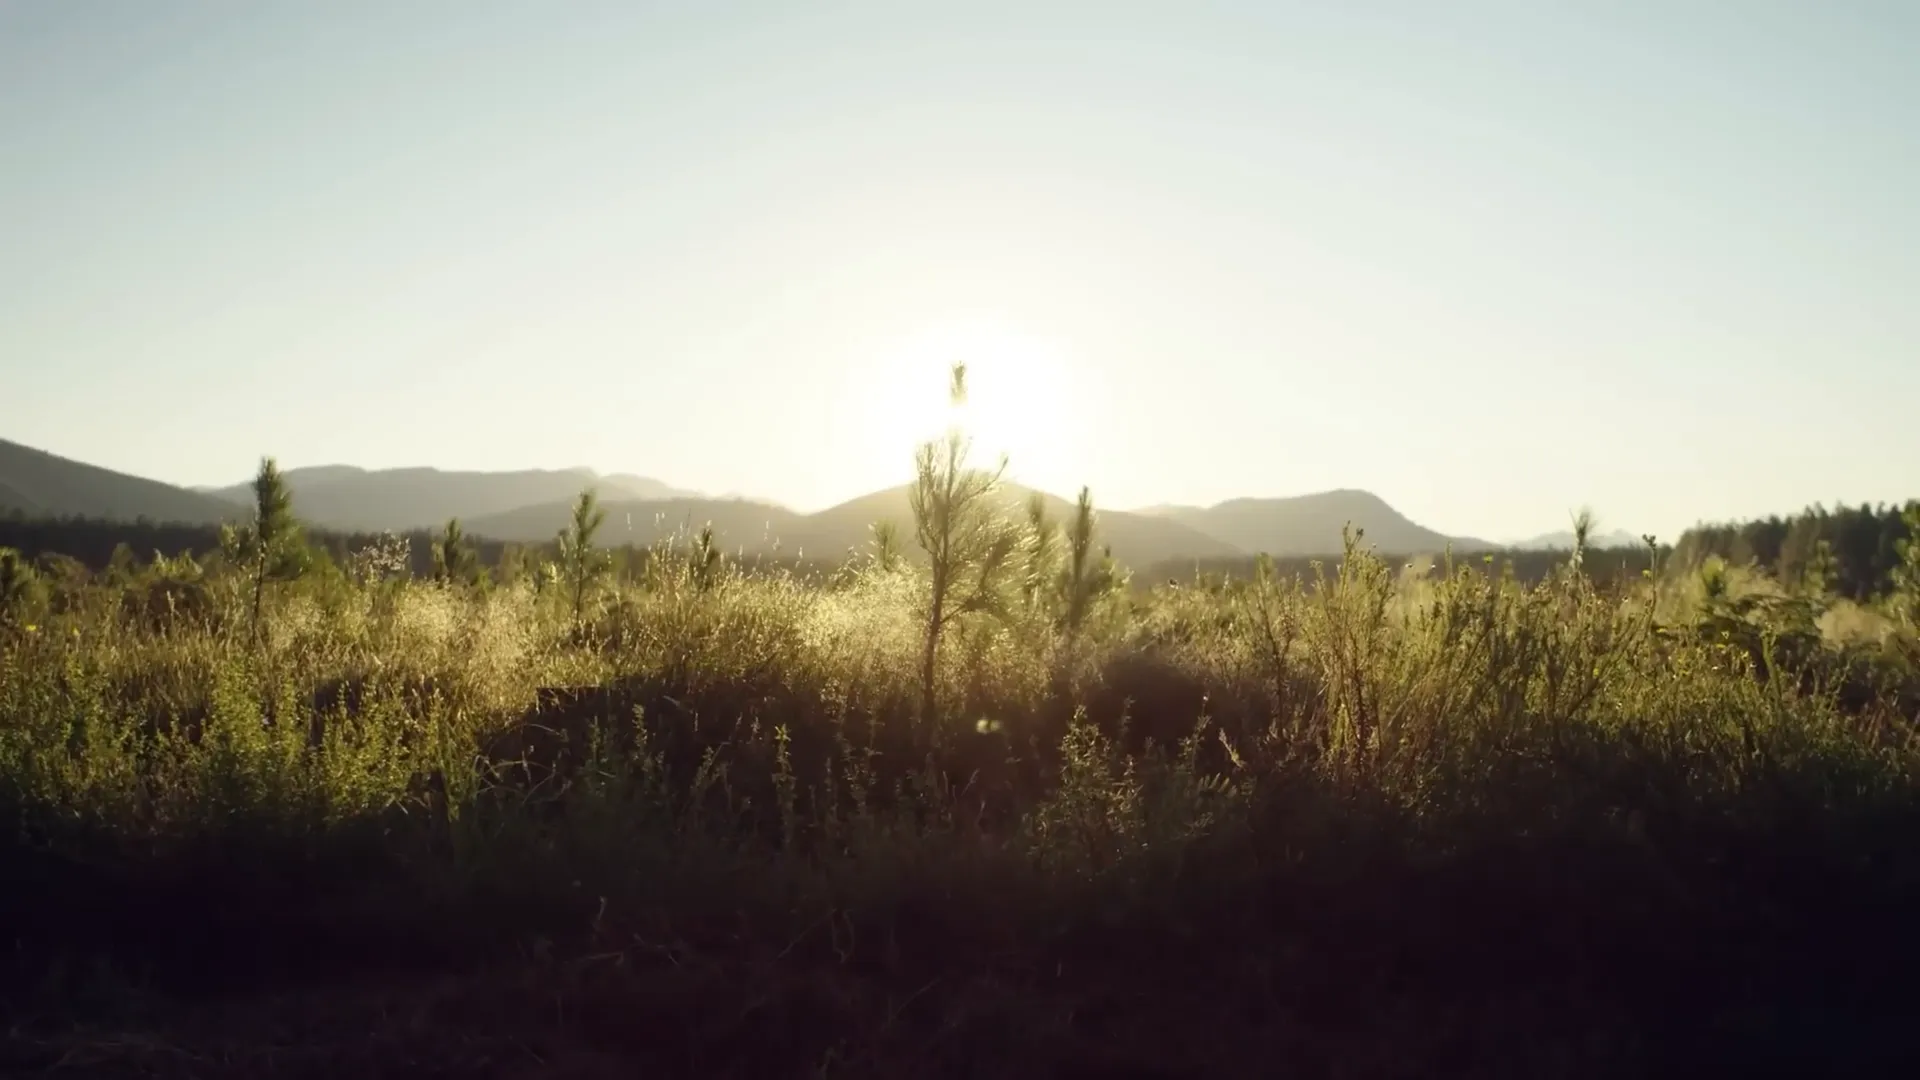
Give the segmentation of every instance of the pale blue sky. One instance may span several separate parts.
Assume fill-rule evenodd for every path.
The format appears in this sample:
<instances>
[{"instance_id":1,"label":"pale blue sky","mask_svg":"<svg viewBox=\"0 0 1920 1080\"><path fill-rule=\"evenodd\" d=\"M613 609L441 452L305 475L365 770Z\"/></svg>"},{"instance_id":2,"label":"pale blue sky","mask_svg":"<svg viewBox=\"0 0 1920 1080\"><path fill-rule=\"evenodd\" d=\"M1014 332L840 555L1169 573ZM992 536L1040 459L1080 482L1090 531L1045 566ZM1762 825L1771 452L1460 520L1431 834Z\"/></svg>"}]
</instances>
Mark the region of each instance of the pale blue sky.
<instances>
[{"instance_id":1,"label":"pale blue sky","mask_svg":"<svg viewBox=\"0 0 1920 1080\"><path fill-rule=\"evenodd\" d=\"M871 374L958 321L988 319L1049 357L1037 402L1014 403L991 362L977 391L1016 451L1014 474L1059 491L1085 480L1109 507L1367 487L1428 526L1500 539L1558 528L1585 501L1611 526L1670 533L1695 520L1920 494L1920 3L1817 2L1203 3L191 3L0 0L0 437L179 484L236 481L267 451L284 462L484 468L591 466L816 508L906 478L899 377ZM1069 436L1046 436L1040 417L1072 412Z\"/></svg>"}]
</instances>

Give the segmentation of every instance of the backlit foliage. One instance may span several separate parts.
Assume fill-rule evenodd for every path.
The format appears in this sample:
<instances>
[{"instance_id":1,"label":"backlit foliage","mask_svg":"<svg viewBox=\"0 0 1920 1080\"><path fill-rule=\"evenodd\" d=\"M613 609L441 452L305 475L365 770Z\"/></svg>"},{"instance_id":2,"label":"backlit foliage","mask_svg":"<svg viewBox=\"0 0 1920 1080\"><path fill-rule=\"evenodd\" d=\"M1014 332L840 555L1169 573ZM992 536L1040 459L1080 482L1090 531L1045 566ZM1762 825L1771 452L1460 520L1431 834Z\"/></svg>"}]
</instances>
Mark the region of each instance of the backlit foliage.
<instances>
[{"instance_id":1,"label":"backlit foliage","mask_svg":"<svg viewBox=\"0 0 1920 1080\"><path fill-rule=\"evenodd\" d=\"M123 869L110 893L69 867L24 892L20 962L42 977L85 949L95 905L136 903L138 880L187 906L117 923L119 962L206 969L217 951L166 952L206 909L245 910L260 948L302 940L396 942L464 957L500 938L634 966L652 949L742 949L847 970L894 970L918 933L930 968L1005 980L1004 950L1042 965L1091 1002L1129 978L1163 1004L1166 965L1234 987L1250 1018L1188 1017L1256 1045L1276 1020L1262 1012L1266 965L1343 934L1349 912L1423 886L1432 867L1461 866L1461 906L1411 906L1373 933L1473 943L1474 964L1545 948L1528 928L1556 920L1669 957L1742 923L1724 910L1837 895L1904 912L1920 798L1913 544L1884 600L1853 601L1719 557L1661 564L1651 549L1641 575L1596 580L1579 547L1545 579L1523 583L1492 560L1387 563L1351 533L1340 555L1296 577L1260 559L1249 577L1212 576L1136 589L1100 547L1090 492L1064 525L994 498L1000 472L971 467L960 431L917 454L912 552L886 527L834 574L812 581L727 560L707 529L690 529L618 564L595 541L602 514L588 492L556 544L483 565L454 522L435 541L431 576L413 577L407 543L391 536L335 555L303 539L270 460L262 465L256 519L211 559L118 557L103 571L0 551L0 796L15 850ZM834 1036L918 1075L937 1039L894 1035L892 1007L848 1004ZM1657 981L1775 987L1780 977L1758 952L1752 964L1662 967ZM983 1038L1002 1022L967 1012L970 991L920 979L952 1022ZM1385 980L1360 948L1299 968ZM1455 919L1508 902L1527 913L1490 937ZM1787 864L1820 874L1821 891L1765 893ZM1105 925L1131 928L1085 957L1061 942ZM1122 973L1084 974L1131 941L1143 950ZM1586 884L1578 898L1526 890L1569 874ZM1886 927L1853 915L1846 926L1890 949ZM1685 914L1696 895L1722 896L1706 924ZM1019 1061L1070 1024L1006 1052Z\"/></svg>"}]
</instances>

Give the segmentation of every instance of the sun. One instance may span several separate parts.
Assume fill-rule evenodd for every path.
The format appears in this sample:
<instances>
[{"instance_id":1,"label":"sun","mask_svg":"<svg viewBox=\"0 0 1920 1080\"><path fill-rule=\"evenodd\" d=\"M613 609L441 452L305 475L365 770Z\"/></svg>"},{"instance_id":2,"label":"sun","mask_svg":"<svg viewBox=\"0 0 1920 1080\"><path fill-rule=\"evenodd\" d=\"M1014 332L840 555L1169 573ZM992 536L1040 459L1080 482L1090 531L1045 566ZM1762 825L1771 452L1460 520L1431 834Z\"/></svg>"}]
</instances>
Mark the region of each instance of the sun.
<instances>
[{"instance_id":1,"label":"sun","mask_svg":"<svg viewBox=\"0 0 1920 1080\"><path fill-rule=\"evenodd\" d=\"M861 389L874 450L904 461L919 444L942 435L956 422L971 440L970 461L989 468L1005 455L1009 479L1049 490L1076 485L1086 417L1076 406L1076 389L1081 382L1070 354L1061 344L995 321L967 320L940 324L879 349ZM966 364L967 401L957 409L948 402L949 373L954 363Z\"/></svg>"}]
</instances>

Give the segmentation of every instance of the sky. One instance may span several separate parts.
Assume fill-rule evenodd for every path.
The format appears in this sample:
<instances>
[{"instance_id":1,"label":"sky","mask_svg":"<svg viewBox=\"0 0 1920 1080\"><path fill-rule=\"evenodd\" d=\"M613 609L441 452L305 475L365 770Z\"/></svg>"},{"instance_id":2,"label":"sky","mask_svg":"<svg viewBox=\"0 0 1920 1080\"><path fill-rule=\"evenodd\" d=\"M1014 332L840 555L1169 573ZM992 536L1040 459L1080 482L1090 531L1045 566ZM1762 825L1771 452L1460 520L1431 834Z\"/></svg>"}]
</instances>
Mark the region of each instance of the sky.
<instances>
[{"instance_id":1,"label":"sky","mask_svg":"<svg viewBox=\"0 0 1920 1080\"><path fill-rule=\"evenodd\" d=\"M285 465L596 468L816 509L908 478L917 421L945 400L944 362L973 352L973 410L1020 480L1117 508L1362 487L1430 528L1500 540L1561 528L1585 504L1609 527L1671 536L1692 522L1920 496L1920 7L1908 2L1361 2L749 3L261 2L0 0L0 437L175 484L234 483L270 452Z\"/></svg>"}]
</instances>

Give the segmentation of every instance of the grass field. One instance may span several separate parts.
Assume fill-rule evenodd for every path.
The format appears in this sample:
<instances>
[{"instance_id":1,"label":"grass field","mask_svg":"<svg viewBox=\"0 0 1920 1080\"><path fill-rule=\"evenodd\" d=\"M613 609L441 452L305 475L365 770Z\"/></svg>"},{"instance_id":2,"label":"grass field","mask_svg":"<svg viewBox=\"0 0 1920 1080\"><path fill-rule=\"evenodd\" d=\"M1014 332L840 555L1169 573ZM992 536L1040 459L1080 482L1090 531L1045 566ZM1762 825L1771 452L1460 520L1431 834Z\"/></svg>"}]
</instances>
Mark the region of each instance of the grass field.
<instances>
[{"instance_id":1,"label":"grass field","mask_svg":"<svg viewBox=\"0 0 1920 1080\"><path fill-rule=\"evenodd\" d=\"M925 685L928 577L910 561L860 559L828 584L733 572L692 545L661 549L643 571L578 590L539 570L502 585L398 579L367 563L254 584L239 567L177 561L20 588L0 634L0 753L8 1023L0 1071L69 1068L91 1075L906 1076L1614 1076L1670 1072L1884 1075L1912 1066L1920 860L1913 637L1870 612L1796 600L1759 579L1671 572L1596 582L1571 568L1524 587L1489 565L1402 567L1352 547L1316 576L1060 593L1046 580L954 617Z\"/></svg>"}]
</instances>

